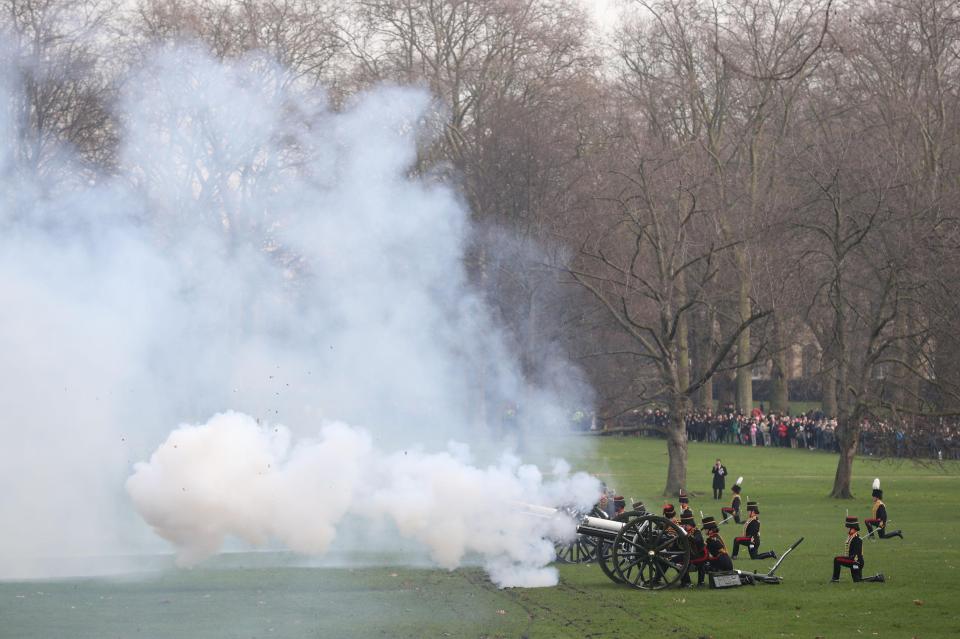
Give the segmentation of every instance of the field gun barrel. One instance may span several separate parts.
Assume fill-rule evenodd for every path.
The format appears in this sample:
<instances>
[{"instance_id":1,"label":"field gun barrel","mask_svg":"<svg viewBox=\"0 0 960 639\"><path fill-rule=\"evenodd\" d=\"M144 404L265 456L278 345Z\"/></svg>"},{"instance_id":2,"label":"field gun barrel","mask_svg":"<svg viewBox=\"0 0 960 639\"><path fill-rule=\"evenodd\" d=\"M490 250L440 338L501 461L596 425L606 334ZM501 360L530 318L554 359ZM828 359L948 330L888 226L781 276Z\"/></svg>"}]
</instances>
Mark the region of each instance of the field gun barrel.
<instances>
[{"instance_id":1,"label":"field gun barrel","mask_svg":"<svg viewBox=\"0 0 960 639\"><path fill-rule=\"evenodd\" d=\"M614 541L625 525L624 522L596 517L588 516L584 516L581 520L577 528L577 533L589 536L604 539L608 541Z\"/></svg>"}]
</instances>

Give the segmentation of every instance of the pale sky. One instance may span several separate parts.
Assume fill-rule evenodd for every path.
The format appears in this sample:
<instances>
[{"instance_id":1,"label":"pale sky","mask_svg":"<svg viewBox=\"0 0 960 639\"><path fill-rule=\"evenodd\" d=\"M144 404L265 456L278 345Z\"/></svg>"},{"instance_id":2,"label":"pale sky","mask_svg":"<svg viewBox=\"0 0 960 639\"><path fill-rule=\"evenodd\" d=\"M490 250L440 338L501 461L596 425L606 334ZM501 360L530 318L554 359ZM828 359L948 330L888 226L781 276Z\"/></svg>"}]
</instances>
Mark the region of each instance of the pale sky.
<instances>
[{"instance_id":1,"label":"pale sky","mask_svg":"<svg viewBox=\"0 0 960 639\"><path fill-rule=\"evenodd\" d=\"M580 0L589 9L601 30L601 31L609 31L615 24L619 6L622 4L622 0Z\"/></svg>"}]
</instances>

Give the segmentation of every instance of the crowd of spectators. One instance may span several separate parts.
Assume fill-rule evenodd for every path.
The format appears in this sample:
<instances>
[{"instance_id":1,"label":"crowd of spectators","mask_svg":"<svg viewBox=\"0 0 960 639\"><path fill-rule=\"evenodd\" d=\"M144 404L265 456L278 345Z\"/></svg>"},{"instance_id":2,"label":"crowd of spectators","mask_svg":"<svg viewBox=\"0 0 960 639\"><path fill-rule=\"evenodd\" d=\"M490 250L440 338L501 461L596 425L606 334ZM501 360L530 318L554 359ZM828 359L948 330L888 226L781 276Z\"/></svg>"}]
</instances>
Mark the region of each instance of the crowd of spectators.
<instances>
[{"instance_id":1,"label":"crowd of spectators","mask_svg":"<svg viewBox=\"0 0 960 639\"><path fill-rule=\"evenodd\" d=\"M835 434L837 420L818 411L813 411L797 416L764 413L762 409L756 407L749 416L732 411L715 413L708 411L691 411L686 417L687 434L689 441L830 451L839 451ZM911 417L899 420L863 420L857 454L869 456L900 457L914 457L932 459L960 459L960 421L955 419ZM661 436L670 417L668 411L649 409L631 414L627 419L642 435Z\"/></svg>"}]
</instances>

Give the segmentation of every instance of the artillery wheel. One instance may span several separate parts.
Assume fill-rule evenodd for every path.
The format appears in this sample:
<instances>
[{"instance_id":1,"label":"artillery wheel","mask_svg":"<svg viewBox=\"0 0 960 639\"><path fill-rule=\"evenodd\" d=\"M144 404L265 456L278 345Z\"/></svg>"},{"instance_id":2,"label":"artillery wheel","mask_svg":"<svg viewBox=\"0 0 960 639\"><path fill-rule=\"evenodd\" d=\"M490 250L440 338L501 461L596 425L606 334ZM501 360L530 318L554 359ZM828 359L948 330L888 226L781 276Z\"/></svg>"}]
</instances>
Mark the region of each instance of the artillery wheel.
<instances>
[{"instance_id":1,"label":"artillery wheel","mask_svg":"<svg viewBox=\"0 0 960 639\"><path fill-rule=\"evenodd\" d=\"M598 540L589 536L579 534L571 541L566 543L560 542L555 545L556 551L556 560L561 563L572 564L588 563L596 559L599 544ZM590 512L590 516L608 518L609 516L596 505ZM574 518L579 520L579 515L574 512L568 512Z\"/></svg>"},{"instance_id":2,"label":"artillery wheel","mask_svg":"<svg viewBox=\"0 0 960 639\"><path fill-rule=\"evenodd\" d=\"M574 540L568 543L556 545L556 560L561 563L574 564L588 563L592 561L596 558L598 547L597 541L590 537L578 534Z\"/></svg>"},{"instance_id":3,"label":"artillery wheel","mask_svg":"<svg viewBox=\"0 0 960 639\"><path fill-rule=\"evenodd\" d=\"M691 551L686 533L675 523L662 517L648 515L630 520L619 533L612 547L611 562L621 582L635 588L650 590L663 589L675 584L689 567Z\"/></svg>"},{"instance_id":4,"label":"artillery wheel","mask_svg":"<svg viewBox=\"0 0 960 639\"><path fill-rule=\"evenodd\" d=\"M601 569L607 577L616 583L625 583L618 575L613 562L613 542L604 540L600 540L597 546L597 555L596 557ZM632 511L626 511L614 517L614 520L627 523L634 519L648 515L642 512Z\"/></svg>"}]
</instances>

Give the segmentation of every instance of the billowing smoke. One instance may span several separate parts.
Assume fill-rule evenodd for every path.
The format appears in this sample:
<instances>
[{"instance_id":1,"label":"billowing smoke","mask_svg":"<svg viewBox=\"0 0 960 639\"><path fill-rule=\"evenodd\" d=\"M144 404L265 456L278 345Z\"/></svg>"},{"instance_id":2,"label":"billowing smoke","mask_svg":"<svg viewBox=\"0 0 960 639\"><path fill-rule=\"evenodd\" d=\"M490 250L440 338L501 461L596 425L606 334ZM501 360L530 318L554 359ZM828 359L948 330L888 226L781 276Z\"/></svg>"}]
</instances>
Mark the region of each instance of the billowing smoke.
<instances>
[{"instance_id":1,"label":"billowing smoke","mask_svg":"<svg viewBox=\"0 0 960 639\"><path fill-rule=\"evenodd\" d=\"M335 537L337 526L345 516L375 523L386 518L402 536L422 543L439 566L453 569L470 553L480 553L492 578L503 586L539 586L556 584L556 570L543 567L552 560L555 550L550 540L570 538L574 531L570 517L539 517L523 510L522 503L567 503L587 507L597 497L597 480L581 472L570 477L568 468L559 462L550 481L545 483L539 470L510 456L484 468L473 466L466 448L453 445L447 451L431 452L415 449L385 453L376 449L370 434L342 423L325 423L317 438L293 443L286 427L261 426L248 416L226 412L199 426L184 426L173 432L147 463L139 464L126 486L140 512L159 534L178 546L180 563L188 565L219 550L228 536L235 536L255 545L275 539L292 549L306 554L324 554Z\"/></svg>"},{"instance_id":2,"label":"billowing smoke","mask_svg":"<svg viewBox=\"0 0 960 639\"><path fill-rule=\"evenodd\" d=\"M275 543L309 554L325 552L341 521L373 512L405 537L422 543L436 563L449 568L478 553L500 583L543 583L551 578L538 570L549 559L544 524L508 514L510 502L585 503L597 493L592 481L555 469L549 481L505 452L520 442L542 462L561 452L541 449L589 396L572 366L557 366L556 387L530 386L464 271L463 256L470 234L469 218L454 189L409 175L433 105L422 91L388 86L356 97L341 113L330 111L322 92L299 85L284 70L257 56L223 64L190 49L165 49L130 75L117 111L123 134L115 172L99 176L44 139L40 156L22 152L33 140L17 75L0 79L0 305L2 451L0 455L0 575L38 574L37 558L137 554L156 548L156 539L137 513L189 563L217 551L225 538ZM508 421L500 418L506 406L520 408Z\"/></svg>"}]
</instances>

